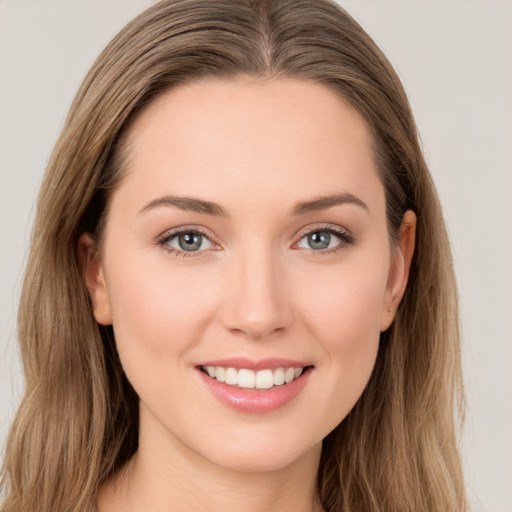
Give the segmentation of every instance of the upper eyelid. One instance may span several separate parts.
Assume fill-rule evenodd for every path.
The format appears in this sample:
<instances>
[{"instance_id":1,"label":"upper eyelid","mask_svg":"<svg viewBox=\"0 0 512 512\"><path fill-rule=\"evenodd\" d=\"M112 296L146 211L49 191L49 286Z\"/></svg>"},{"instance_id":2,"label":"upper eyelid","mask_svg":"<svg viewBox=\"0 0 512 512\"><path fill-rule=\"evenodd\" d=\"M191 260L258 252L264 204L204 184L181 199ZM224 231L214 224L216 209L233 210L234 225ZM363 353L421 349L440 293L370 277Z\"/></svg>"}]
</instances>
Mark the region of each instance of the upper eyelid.
<instances>
[{"instance_id":1,"label":"upper eyelid","mask_svg":"<svg viewBox=\"0 0 512 512\"><path fill-rule=\"evenodd\" d=\"M155 239L159 244L169 239L184 233L196 233L201 235L205 237L213 243L219 244L215 237L206 230L200 227L194 226L188 226L187 225L174 228L172 228L165 231Z\"/></svg>"},{"instance_id":2,"label":"upper eyelid","mask_svg":"<svg viewBox=\"0 0 512 512\"><path fill-rule=\"evenodd\" d=\"M299 230L294 237L300 240L300 239L309 234L319 231L329 231L335 234L344 235L348 237L353 238L352 233L347 229L337 225L328 223L324 223L322 224L317 224L312 226L308 226Z\"/></svg>"}]
</instances>

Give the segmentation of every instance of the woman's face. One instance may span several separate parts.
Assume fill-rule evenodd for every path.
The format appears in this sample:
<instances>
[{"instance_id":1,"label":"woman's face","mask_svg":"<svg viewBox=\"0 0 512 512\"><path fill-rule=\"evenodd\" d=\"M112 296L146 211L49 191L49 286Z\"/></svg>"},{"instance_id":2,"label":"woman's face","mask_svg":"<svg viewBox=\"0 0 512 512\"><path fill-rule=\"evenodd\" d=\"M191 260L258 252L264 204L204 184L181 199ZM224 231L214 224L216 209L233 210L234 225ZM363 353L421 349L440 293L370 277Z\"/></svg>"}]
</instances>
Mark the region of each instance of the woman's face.
<instances>
[{"instance_id":1,"label":"woman's face","mask_svg":"<svg viewBox=\"0 0 512 512\"><path fill-rule=\"evenodd\" d=\"M359 114L322 85L297 80L255 81L208 81L183 86L161 95L136 120L127 137L124 180L112 196L100 258L89 258L87 282L95 303L98 323L113 324L119 356L127 376L140 398L141 448L152 445L188 453L222 466L240 470L266 470L282 468L308 454L318 455L322 439L345 418L360 396L374 367L381 332L389 326L405 285L413 227L412 221L403 229L399 246L391 249L387 231L384 190L372 160L369 131ZM81 241L82 248L93 250L87 235Z\"/></svg>"}]
</instances>

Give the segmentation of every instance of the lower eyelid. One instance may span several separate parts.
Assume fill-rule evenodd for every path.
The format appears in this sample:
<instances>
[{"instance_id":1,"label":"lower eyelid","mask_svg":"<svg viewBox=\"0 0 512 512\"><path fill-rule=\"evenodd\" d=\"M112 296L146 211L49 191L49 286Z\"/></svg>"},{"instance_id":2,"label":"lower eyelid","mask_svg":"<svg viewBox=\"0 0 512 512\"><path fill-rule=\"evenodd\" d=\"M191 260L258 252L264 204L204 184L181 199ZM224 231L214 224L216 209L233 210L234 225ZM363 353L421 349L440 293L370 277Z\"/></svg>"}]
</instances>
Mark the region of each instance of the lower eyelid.
<instances>
[{"instance_id":1,"label":"lower eyelid","mask_svg":"<svg viewBox=\"0 0 512 512\"><path fill-rule=\"evenodd\" d=\"M207 237L206 236L199 233L193 233L202 237L201 243L199 248L197 250L193 251L187 251L179 247L170 246L176 250L179 251L183 251L189 253L199 253L211 248L212 245L213 247L213 242ZM176 241L179 246L179 238L181 234L177 234L179 235L174 235L168 238L166 244ZM205 241L210 245L209 247L201 248L205 242Z\"/></svg>"},{"instance_id":2,"label":"lower eyelid","mask_svg":"<svg viewBox=\"0 0 512 512\"><path fill-rule=\"evenodd\" d=\"M347 243L343 238L334 233L329 233L332 235L330 236L334 236L338 239L337 244L336 242L334 246L323 248L325 249L314 249L310 247L299 245L308 235L306 235L302 236L296 244L298 248L310 250L320 253L324 253L335 250L339 248ZM303 243L308 244L307 240Z\"/></svg>"}]
</instances>

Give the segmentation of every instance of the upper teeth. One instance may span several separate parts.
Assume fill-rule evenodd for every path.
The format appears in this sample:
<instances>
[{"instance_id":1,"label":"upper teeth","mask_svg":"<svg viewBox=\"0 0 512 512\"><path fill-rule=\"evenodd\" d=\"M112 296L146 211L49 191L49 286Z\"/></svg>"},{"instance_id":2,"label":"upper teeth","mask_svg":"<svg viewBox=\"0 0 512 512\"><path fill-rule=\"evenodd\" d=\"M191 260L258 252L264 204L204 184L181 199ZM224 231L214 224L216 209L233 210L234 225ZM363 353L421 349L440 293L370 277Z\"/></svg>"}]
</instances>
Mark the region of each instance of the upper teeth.
<instances>
[{"instance_id":1,"label":"upper teeth","mask_svg":"<svg viewBox=\"0 0 512 512\"><path fill-rule=\"evenodd\" d=\"M303 367L293 367L261 370L256 372L248 369L240 369L210 366L201 367L207 372L209 376L227 384L233 386L250 389L267 389L287 383L289 383L300 376L303 370Z\"/></svg>"}]
</instances>

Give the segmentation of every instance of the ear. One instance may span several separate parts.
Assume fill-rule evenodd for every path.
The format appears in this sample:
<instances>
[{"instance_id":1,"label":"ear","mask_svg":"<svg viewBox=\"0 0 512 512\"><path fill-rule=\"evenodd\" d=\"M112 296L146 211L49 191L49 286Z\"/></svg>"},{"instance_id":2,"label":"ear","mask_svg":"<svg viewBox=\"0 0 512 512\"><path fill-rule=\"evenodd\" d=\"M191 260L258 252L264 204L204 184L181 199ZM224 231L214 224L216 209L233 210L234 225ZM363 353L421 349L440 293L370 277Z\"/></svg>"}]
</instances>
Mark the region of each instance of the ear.
<instances>
[{"instance_id":1,"label":"ear","mask_svg":"<svg viewBox=\"0 0 512 512\"><path fill-rule=\"evenodd\" d=\"M408 280L410 268L415 246L416 226L417 221L415 213L409 209L404 215L403 220L398 233L398 242L392 253L388 282L381 315L381 333L389 328L394 318L397 309L404 294Z\"/></svg>"},{"instance_id":2,"label":"ear","mask_svg":"<svg viewBox=\"0 0 512 512\"><path fill-rule=\"evenodd\" d=\"M80 236L78 243L78 253L82 268L85 282L92 304L94 317L99 324L108 325L112 324L110 303L102 265L97 250L94 240L89 234L84 234Z\"/></svg>"}]
</instances>

